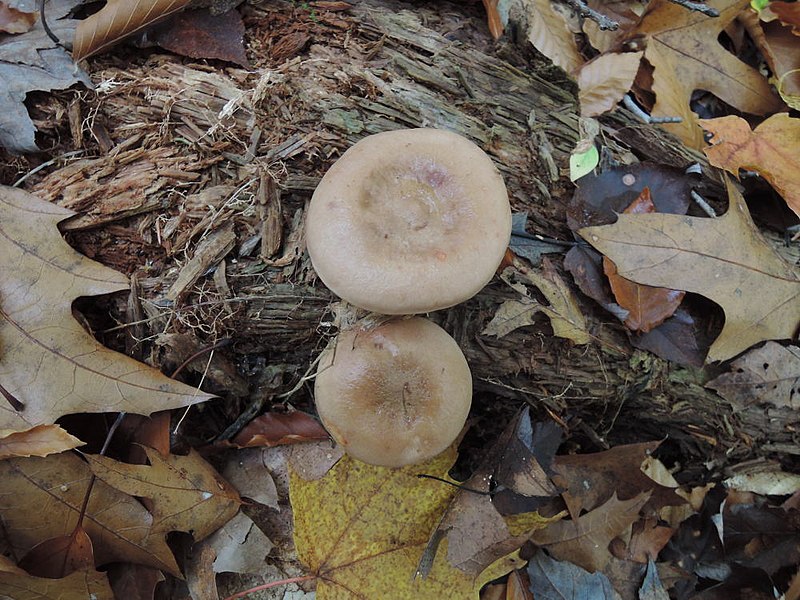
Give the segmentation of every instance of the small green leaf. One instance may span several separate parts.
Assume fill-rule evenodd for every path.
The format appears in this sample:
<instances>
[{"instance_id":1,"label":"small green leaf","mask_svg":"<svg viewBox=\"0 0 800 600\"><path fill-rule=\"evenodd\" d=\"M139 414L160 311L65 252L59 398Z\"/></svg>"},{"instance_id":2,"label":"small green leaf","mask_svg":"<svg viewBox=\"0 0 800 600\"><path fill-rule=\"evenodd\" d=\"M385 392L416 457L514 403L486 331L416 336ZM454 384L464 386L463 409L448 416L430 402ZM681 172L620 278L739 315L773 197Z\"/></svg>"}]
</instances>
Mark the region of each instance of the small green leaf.
<instances>
[{"instance_id":1,"label":"small green leaf","mask_svg":"<svg viewBox=\"0 0 800 600\"><path fill-rule=\"evenodd\" d=\"M577 153L573 153L570 157L570 177L571 181L575 181L580 178L592 172L599 162L599 154L596 146L592 145L585 152Z\"/></svg>"}]
</instances>

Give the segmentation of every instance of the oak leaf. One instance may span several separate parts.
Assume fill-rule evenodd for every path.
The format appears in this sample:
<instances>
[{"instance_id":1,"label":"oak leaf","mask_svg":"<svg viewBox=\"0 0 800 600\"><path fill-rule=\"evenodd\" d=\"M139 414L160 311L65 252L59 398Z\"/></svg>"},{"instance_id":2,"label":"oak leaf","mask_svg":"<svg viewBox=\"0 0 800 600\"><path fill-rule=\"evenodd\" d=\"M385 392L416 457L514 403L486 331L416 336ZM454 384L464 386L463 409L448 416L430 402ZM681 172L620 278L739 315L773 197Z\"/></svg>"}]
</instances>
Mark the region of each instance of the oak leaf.
<instances>
[{"instance_id":1,"label":"oak leaf","mask_svg":"<svg viewBox=\"0 0 800 600\"><path fill-rule=\"evenodd\" d=\"M621 215L616 224L580 229L579 234L597 249L614 261L623 276L644 284L688 291L708 297L723 308L726 318L723 330L711 346L707 358L707 362L727 360L761 341L793 337L800 325L800 274L782 259L759 233L738 190L728 180L727 185L730 205L726 215L713 219L661 214L639 215Z\"/></svg>"},{"instance_id":2,"label":"oak leaf","mask_svg":"<svg viewBox=\"0 0 800 600\"><path fill-rule=\"evenodd\" d=\"M689 146L699 149L704 145L702 131L696 126L696 117L689 105L690 98L695 89L708 91L727 103L745 112L761 115L780 110L783 105L763 75L728 52L718 41L719 35L749 4L749 0L709 0L706 5L719 11L719 17L710 17L697 11L691 11L668 0L651 0L638 26L628 35L628 41L644 36L646 45L644 57L654 68L654 80L652 90L657 97L651 112L653 116L682 116L682 123L662 125Z\"/></svg>"},{"instance_id":3,"label":"oak leaf","mask_svg":"<svg viewBox=\"0 0 800 600\"><path fill-rule=\"evenodd\" d=\"M19 189L0 186L0 286L0 385L23 406L17 411L0 400L0 430L23 431L42 424L51 424L62 416L73 413L122 411L140 414L184 406L207 400L210 396L166 377L155 369L103 347L82 328L72 314L71 303L76 297L103 294L128 289L127 277L79 254L67 244L58 232L57 224L75 213L43 201Z\"/></svg>"},{"instance_id":4,"label":"oak leaf","mask_svg":"<svg viewBox=\"0 0 800 600\"><path fill-rule=\"evenodd\" d=\"M122 40L165 18L186 8L193 0L110 0L101 10L80 22L76 29L72 53L75 61L81 60L107 49Z\"/></svg>"},{"instance_id":5,"label":"oak leaf","mask_svg":"<svg viewBox=\"0 0 800 600\"><path fill-rule=\"evenodd\" d=\"M85 455L91 469L98 478L117 489L133 496L151 499L150 512L153 518L150 535L156 536L174 531L192 532L196 542L204 539L232 518L238 511L240 504L238 493L193 449L186 457L172 454L165 456L150 448L144 448L151 465L137 465L122 463L101 455Z\"/></svg>"},{"instance_id":6,"label":"oak leaf","mask_svg":"<svg viewBox=\"0 0 800 600\"><path fill-rule=\"evenodd\" d=\"M11 598L15 600L85 600L89 597L93 600L114 600L114 595L104 573L93 571L77 571L64 578L56 579L34 577L20 570L10 572L4 569L0 569L0 597Z\"/></svg>"},{"instance_id":7,"label":"oak leaf","mask_svg":"<svg viewBox=\"0 0 800 600\"><path fill-rule=\"evenodd\" d=\"M0 462L0 512L4 526L4 533L13 557L21 557L43 540L61 536L72 531L76 524L92 474L87 464L71 452L40 458L13 458ZM153 517L138 500L100 481L95 481L86 510L83 526L92 541L97 566L111 562L132 562L151 566L179 576L179 569L163 535L151 535Z\"/></svg>"},{"instance_id":8,"label":"oak leaf","mask_svg":"<svg viewBox=\"0 0 800 600\"><path fill-rule=\"evenodd\" d=\"M751 130L746 120L734 115L713 119L699 120L701 127L712 134L710 145L703 149L711 164L726 170L737 177L740 169L754 170L763 176L784 199L793 211L800 217L800 170L797 162L800 155L800 119L792 118L785 112L770 117Z\"/></svg>"},{"instance_id":9,"label":"oak leaf","mask_svg":"<svg viewBox=\"0 0 800 600\"><path fill-rule=\"evenodd\" d=\"M396 469L371 466L345 456L321 479L307 482L290 469L290 499L294 514L294 537L299 557L318 579L316 593L319 600L393 597L438 600L442 598L477 598L483 584L508 572L518 565L519 560L512 555L499 560L477 577L472 577L449 565L443 549L437 553L428 577L413 577L430 535L457 489L435 480L419 478L420 474L446 477L455 460L455 450L451 448L426 463Z\"/></svg>"},{"instance_id":10,"label":"oak leaf","mask_svg":"<svg viewBox=\"0 0 800 600\"><path fill-rule=\"evenodd\" d=\"M646 492L624 501L620 501L615 494L602 505L572 520L561 520L533 533L531 540L537 545L546 548L551 556L559 560L567 560L591 572L602 570L612 556L609 549L609 543L639 519L639 511L648 501L650 493Z\"/></svg>"}]
</instances>

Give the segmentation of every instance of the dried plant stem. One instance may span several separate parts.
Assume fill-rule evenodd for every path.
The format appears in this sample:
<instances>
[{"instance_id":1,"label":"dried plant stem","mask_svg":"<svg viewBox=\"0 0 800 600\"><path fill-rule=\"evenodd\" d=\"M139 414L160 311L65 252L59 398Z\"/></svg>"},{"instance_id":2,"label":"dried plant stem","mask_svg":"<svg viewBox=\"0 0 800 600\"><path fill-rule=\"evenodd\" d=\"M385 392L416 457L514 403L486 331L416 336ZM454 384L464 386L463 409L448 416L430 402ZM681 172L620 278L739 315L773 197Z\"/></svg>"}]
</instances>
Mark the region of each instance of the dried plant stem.
<instances>
[{"instance_id":1,"label":"dried plant stem","mask_svg":"<svg viewBox=\"0 0 800 600\"><path fill-rule=\"evenodd\" d=\"M682 122L682 118L678 116L670 117L653 117L645 112L630 96L629 94L623 95L623 105L644 122L648 124L673 123L678 123Z\"/></svg>"},{"instance_id":2,"label":"dried plant stem","mask_svg":"<svg viewBox=\"0 0 800 600\"><path fill-rule=\"evenodd\" d=\"M669 0L672 2L690 10L702 13L710 17L719 17L719 11L703 3L693 2L689 0Z\"/></svg>"},{"instance_id":3,"label":"dried plant stem","mask_svg":"<svg viewBox=\"0 0 800 600\"><path fill-rule=\"evenodd\" d=\"M309 581L315 579L316 575L305 575L307 576L302 576L266 583L232 595L224 599L227 600L235 600L256 592L283 585L305 581Z\"/></svg>"},{"instance_id":4,"label":"dried plant stem","mask_svg":"<svg viewBox=\"0 0 800 600\"><path fill-rule=\"evenodd\" d=\"M599 26L601 30L615 30L619 28L619 23L591 8L582 0L566 0L568 4L578 11L581 17L595 21Z\"/></svg>"}]
</instances>

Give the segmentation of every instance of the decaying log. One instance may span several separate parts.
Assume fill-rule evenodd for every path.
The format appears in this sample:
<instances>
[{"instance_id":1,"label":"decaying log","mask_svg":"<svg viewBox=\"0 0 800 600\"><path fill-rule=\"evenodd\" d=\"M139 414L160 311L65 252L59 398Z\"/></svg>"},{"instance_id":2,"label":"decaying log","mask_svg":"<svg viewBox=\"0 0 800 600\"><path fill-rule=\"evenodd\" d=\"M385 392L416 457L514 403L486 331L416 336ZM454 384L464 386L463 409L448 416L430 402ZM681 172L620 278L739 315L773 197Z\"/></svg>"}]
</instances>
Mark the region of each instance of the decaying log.
<instances>
[{"instance_id":1,"label":"decaying log","mask_svg":"<svg viewBox=\"0 0 800 600\"><path fill-rule=\"evenodd\" d=\"M161 56L122 72L114 66L94 71L94 77L117 81L118 87L96 99L92 109L123 149L70 165L39 182L33 189L49 199L79 207L84 215L73 228L101 227L110 221L115 196L103 195L103 182L125 183L125 217L150 211L129 221L146 243L168 256L139 275L144 305L150 315L165 314L165 319L149 323L153 332L169 317L197 313L194 320L214 326L214 314L225 314L214 333L234 337L233 354L240 361L258 354L268 364L286 364L285 391L294 386L334 331L330 306L336 300L315 278L302 244L302 211L323 171L349 146L369 134L400 127L445 127L477 141L495 160L505 177L514 210L529 212L529 231L565 240L571 239L563 213L574 186L566 179L568 157L579 136L574 87L564 73L535 59L534 52L505 41L495 47L478 12L444 2L410 3L378 0L355 3L347 12L306 14L294 3L257 3L247 9L249 28L270 25L272 47L297 54L272 63L265 56L257 74L234 69L209 69ZM497 339L481 333L501 302L516 292L496 281L474 299L433 316L459 341L474 371L478 396L476 411L509 416L522 401L531 404L538 419L556 417L596 445L667 438L680 459L728 461L752 456L767 439L771 450L800 454L793 428L797 418L755 407L739 414L704 385L708 372L681 368L631 348L620 325L585 298L581 300L596 341L580 348L553 336L546 319ZM621 110L601 120L606 143L619 154L629 150L639 158L679 166L698 161L708 174L706 192L720 189L705 160L668 135ZM203 279L172 305L165 296L203 237L233 221L237 237L236 249L227 258L223 286ZM259 182L267 171L280 188L284 246L271 259L263 260L257 251L241 250L261 231L257 195ZM184 239L187 256L172 256L170 232L189 217L179 215L188 201L208 185L235 185L234 200L211 208ZM146 171L147 195L131 193L124 173L134 165ZM281 30L296 37L298 21L306 28L303 44L281 44ZM290 400L297 406L310 408L309 397L302 387ZM193 321L176 319L172 326L190 328ZM192 163L183 160L183 146L191 149ZM129 205L139 196L142 210ZM210 334L198 325L198 336Z\"/></svg>"}]
</instances>

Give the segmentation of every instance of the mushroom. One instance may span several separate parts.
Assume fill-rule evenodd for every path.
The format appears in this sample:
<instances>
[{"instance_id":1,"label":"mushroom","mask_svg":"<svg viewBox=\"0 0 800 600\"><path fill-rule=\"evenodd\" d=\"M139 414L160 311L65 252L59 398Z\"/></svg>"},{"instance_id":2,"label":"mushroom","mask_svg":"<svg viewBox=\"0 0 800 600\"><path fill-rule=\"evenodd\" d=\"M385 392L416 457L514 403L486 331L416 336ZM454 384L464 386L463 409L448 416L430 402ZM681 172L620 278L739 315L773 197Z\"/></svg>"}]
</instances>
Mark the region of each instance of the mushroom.
<instances>
[{"instance_id":1,"label":"mushroom","mask_svg":"<svg viewBox=\"0 0 800 600\"><path fill-rule=\"evenodd\" d=\"M315 401L319 416L329 433L353 457L370 464L391 467L399 467L424 461L437 455L454 442L464 425L471 405L472 379L465 357L456 343L442 328L423 318L415 317L408 319L393 319L371 328L357 326L344 332L322 353L315 384Z\"/></svg>"},{"instance_id":2,"label":"mushroom","mask_svg":"<svg viewBox=\"0 0 800 600\"><path fill-rule=\"evenodd\" d=\"M474 296L491 279L503 257L511 235L511 212L503 179L491 159L472 142L452 132L433 129L408 129L380 133L364 138L346 151L324 176L314 193L307 213L306 240L312 263L321 280L337 295L357 307L384 314L417 314L450 307Z\"/></svg>"}]
</instances>

